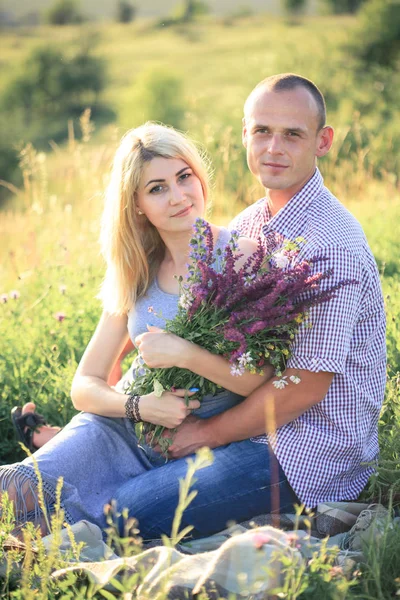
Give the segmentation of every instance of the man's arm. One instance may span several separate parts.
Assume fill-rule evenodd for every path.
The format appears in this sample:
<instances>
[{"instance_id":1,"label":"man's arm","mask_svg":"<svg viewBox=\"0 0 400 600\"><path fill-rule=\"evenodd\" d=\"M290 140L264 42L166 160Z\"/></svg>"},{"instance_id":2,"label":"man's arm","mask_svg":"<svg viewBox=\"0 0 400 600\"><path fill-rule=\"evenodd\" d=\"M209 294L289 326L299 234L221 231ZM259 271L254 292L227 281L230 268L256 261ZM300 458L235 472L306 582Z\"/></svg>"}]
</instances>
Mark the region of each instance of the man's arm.
<instances>
[{"instance_id":1,"label":"man's arm","mask_svg":"<svg viewBox=\"0 0 400 600\"><path fill-rule=\"evenodd\" d=\"M206 419L201 419L190 417L183 422L177 429L175 433L169 431L164 434L173 438L173 442L169 449L169 455L174 458L180 458L192 453L202 446L213 448L233 442L238 441L262 434L267 431L271 432L295 419L325 398L335 373L323 372L314 372L296 369L287 369L284 374L289 382L283 389L278 389L272 384L277 378L270 380L258 388L240 404L216 416ZM300 382L296 384L290 381L290 376L300 377Z\"/></svg>"}]
</instances>

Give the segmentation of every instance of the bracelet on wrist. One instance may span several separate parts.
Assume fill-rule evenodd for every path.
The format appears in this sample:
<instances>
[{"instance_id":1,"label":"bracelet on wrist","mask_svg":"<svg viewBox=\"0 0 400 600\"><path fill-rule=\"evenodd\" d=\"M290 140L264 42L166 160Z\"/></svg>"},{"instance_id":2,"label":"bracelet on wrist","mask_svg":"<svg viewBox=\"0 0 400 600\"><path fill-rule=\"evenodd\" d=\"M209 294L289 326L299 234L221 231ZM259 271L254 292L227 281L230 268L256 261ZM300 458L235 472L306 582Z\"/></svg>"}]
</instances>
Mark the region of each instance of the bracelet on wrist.
<instances>
[{"instance_id":1,"label":"bracelet on wrist","mask_svg":"<svg viewBox=\"0 0 400 600\"><path fill-rule=\"evenodd\" d=\"M139 403L141 396L137 394L131 394L128 398L125 404L125 413L126 417L134 423L142 422L142 420L139 409Z\"/></svg>"}]
</instances>

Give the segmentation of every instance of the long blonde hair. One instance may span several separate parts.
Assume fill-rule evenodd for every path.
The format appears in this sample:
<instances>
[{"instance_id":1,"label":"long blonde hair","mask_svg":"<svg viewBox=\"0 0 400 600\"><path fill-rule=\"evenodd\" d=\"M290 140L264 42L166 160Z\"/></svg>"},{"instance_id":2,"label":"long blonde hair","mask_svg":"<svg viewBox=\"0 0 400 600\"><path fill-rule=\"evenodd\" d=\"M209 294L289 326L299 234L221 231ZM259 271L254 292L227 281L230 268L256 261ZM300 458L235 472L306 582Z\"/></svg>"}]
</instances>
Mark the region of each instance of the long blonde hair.
<instances>
[{"instance_id":1,"label":"long blonde hair","mask_svg":"<svg viewBox=\"0 0 400 600\"><path fill-rule=\"evenodd\" d=\"M206 203L209 195L209 177L210 169L208 160L192 141L183 134L173 128L149 122L137 128L128 131L123 137L115 155L110 182L106 191L100 238L102 252L107 264L106 272L99 296L103 303L104 309L113 314L126 314L140 297L143 296L155 277L164 256L165 246L157 230L144 216L140 217L136 209L137 193L145 165L155 157L183 159L200 179Z\"/></svg>"}]
</instances>

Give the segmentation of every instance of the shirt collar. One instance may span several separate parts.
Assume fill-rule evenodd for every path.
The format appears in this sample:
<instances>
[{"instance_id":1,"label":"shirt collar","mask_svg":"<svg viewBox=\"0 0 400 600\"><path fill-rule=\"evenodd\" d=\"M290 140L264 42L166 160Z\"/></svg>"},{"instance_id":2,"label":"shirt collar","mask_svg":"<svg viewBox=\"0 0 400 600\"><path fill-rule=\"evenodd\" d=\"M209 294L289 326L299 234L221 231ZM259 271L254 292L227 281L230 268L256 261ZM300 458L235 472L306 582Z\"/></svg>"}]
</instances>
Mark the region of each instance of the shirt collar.
<instances>
[{"instance_id":1,"label":"shirt collar","mask_svg":"<svg viewBox=\"0 0 400 600\"><path fill-rule=\"evenodd\" d=\"M323 186L323 177L317 167L314 174L304 186L289 201L284 207L263 226L263 233L267 236L272 230L290 239L297 237L301 231L304 220L304 214L310 205L320 193Z\"/></svg>"}]
</instances>

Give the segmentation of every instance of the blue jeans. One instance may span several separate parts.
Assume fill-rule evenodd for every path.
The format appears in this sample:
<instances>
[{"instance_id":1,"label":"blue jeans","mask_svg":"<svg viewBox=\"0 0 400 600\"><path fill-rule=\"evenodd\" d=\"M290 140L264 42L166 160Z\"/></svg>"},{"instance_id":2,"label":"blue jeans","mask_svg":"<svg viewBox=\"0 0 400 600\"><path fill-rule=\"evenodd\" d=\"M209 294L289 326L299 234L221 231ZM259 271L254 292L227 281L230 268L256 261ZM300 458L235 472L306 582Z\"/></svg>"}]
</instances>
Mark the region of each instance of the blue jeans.
<instances>
[{"instance_id":1,"label":"blue jeans","mask_svg":"<svg viewBox=\"0 0 400 600\"><path fill-rule=\"evenodd\" d=\"M214 459L213 464L196 472L196 482L192 488L199 492L183 514L181 529L188 525L193 525L192 537L204 537L225 529L229 523L245 521L261 514L270 513L274 509L283 512L294 512L294 504L300 503L268 445L245 440L219 447L213 450ZM138 519L140 534L145 540L158 538L163 534L170 535L172 523L179 498L179 480L185 478L187 471L187 458L167 461L157 459L148 448L144 448L153 468L133 478L119 488L115 494L118 510L128 508L130 517ZM212 400L208 403L204 398L197 416L206 418L221 411L221 405ZM232 394L227 393L222 404L225 410L242 399L238 395L232 403Z\"/></svg>"}]
</instances>

